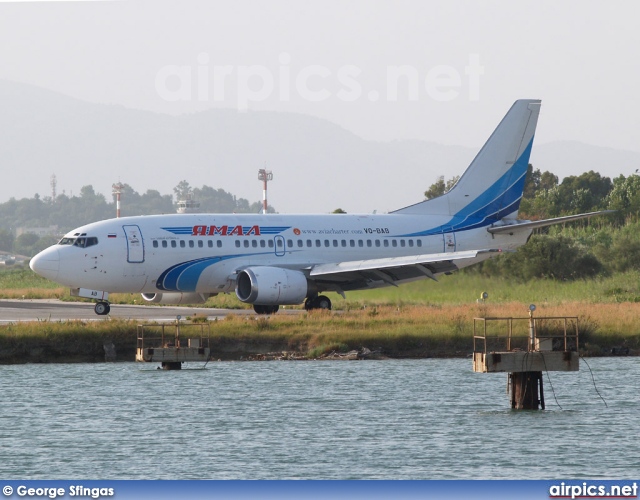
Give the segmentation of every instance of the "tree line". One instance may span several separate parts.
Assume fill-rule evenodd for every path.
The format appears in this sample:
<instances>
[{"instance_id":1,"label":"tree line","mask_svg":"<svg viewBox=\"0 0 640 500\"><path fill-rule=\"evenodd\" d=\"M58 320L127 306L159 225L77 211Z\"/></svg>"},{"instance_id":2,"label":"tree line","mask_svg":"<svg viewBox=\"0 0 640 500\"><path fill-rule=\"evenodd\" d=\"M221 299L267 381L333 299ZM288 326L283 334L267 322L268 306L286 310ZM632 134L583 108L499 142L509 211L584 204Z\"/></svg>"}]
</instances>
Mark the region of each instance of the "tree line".
<instances>
[{"instance_id":1,"label":"tree line","mask_svg":"<svg viewBox=\"0 0 640 500\"><path fill-rule=\"evenodd\" d=\"M543 172L529 164L518 218L535 220L608 209L617 211L616 218L618 225L622 225L630 217L635 218L640 211L640 176L634 174L627 177L621 175L613 179L592 171L586 172L578 176L567 176L560 183L557 175L547 171ZM445 182L444 176L440 176L424 193L426 199L430 199L448 192L458 180L459 176L454 177Z\"/></svg>"}]
</instances>

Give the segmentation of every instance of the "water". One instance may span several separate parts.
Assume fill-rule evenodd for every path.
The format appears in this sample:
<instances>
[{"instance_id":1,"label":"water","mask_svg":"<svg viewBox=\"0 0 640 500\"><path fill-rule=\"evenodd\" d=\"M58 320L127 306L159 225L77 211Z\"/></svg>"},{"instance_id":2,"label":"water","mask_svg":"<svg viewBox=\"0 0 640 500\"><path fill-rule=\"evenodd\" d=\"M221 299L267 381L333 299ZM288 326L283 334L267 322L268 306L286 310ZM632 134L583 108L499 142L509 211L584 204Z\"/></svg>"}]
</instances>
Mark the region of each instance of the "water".
<instances>
[{"instance_id":1,"label":"water","mask_svg":"<svg viewBox=\"0 0 640 500\"><path fill-rule=\"evenodd\" d=\"M474 374L469 360L433 360L277 362L211 362L205 370L162 371L134 363L0 366L0 477L20 479L248 479L547 479L596 478L619 479L637 477L640 466L638 444L640 365L638 358L602 358L589 360L599 391L609 406L600 399L584 362L579 373L551 373L551 384L545 374L546 411L515 412L509 409L505 374Z\"/></svg>"}]
</instances>

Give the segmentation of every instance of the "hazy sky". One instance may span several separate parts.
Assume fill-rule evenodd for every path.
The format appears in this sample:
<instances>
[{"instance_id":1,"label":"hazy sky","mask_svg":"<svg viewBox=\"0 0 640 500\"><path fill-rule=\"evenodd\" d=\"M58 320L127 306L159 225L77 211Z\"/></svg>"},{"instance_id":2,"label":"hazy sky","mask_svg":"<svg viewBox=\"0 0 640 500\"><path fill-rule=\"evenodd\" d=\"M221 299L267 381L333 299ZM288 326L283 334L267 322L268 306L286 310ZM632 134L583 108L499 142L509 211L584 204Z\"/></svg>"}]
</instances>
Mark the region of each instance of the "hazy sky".
<instances>
[{"instance_id":1,"label":"hazy sky","mask_svg":"<svg viewBox=\"0 0 640 500\"><path fill-rule=\"evenodd\" d=\"M59 91L85 100L176 114L216 107L304 113L328 119L365 138L378 140L415 139L479 147L516 98L540 98L544 101L536 141L576 140L601 146L640 151L640 28L640 4L632 1L430 1L426 0L212 1L0 2L0 77Z\"/></svg>"}]
</instances>

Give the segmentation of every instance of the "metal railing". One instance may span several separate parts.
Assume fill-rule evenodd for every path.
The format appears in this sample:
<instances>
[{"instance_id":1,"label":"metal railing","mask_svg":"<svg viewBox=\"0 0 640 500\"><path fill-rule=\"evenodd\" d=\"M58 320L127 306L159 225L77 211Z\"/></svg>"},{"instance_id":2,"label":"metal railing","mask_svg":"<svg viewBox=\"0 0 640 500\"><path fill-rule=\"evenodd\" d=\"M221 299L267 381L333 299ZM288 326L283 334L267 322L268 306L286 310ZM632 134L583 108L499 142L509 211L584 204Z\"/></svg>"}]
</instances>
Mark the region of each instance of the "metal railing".
<instances>
[{"instance_id":1,"label":"metal railing","mask_svg":"<svg viewBox=\"0 0 640 500\"><path fill-rule=\"evenodd\" d=\"M578 317L488 317L484 318L474 318L473 331L473 352L494 352L518 350L532 351L549 350L578 351L578 340L579 334ZM498 328L499 332L495 333L492 324L500 324L504 324L503 328Z\"/></svg>"},{"instance_id":2,"label":"metal railing","mask_svg":"<svg viewBox=\"0 0 640 500\"><path fill-rule=\"evenodd\" d=\"M170 323L168 324L148 324L138 325L137 330L137 348L140 350L151 348L163 348L172 347L181 348L181 338L188 340L188 344L182 347L210 348L210 325L207 323ZM196 334L190 333L195 330L199 331ZM197 340L197 345L190 345L191 343L195 344ZM169 328L170 332L166 332Z\"/></svg>"}]
</instances>

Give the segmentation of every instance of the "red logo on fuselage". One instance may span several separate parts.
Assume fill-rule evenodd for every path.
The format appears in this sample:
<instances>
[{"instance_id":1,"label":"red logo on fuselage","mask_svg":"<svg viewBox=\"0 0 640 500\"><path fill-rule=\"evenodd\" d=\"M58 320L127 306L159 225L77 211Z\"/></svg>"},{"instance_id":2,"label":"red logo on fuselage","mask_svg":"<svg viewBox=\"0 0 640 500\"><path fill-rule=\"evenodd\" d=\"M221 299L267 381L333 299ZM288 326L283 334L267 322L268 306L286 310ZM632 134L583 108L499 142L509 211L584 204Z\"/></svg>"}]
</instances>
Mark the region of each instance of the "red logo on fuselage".
<instances>
[{"instance_id":1,"label":"red logo on fuselage","mask_svg":"<svg viewBox=\"0 0 640 500\"><path fill-rule=\"evenodd\" d=\"M193 228L192 236L197 236L252 236L250 235L260 236L260 228L258 225L250 226L240 226L242 225L232 226L224 225L220 226L210 225L212 226L200 225L195 225Z\"/></svg>"}]
</instances>

